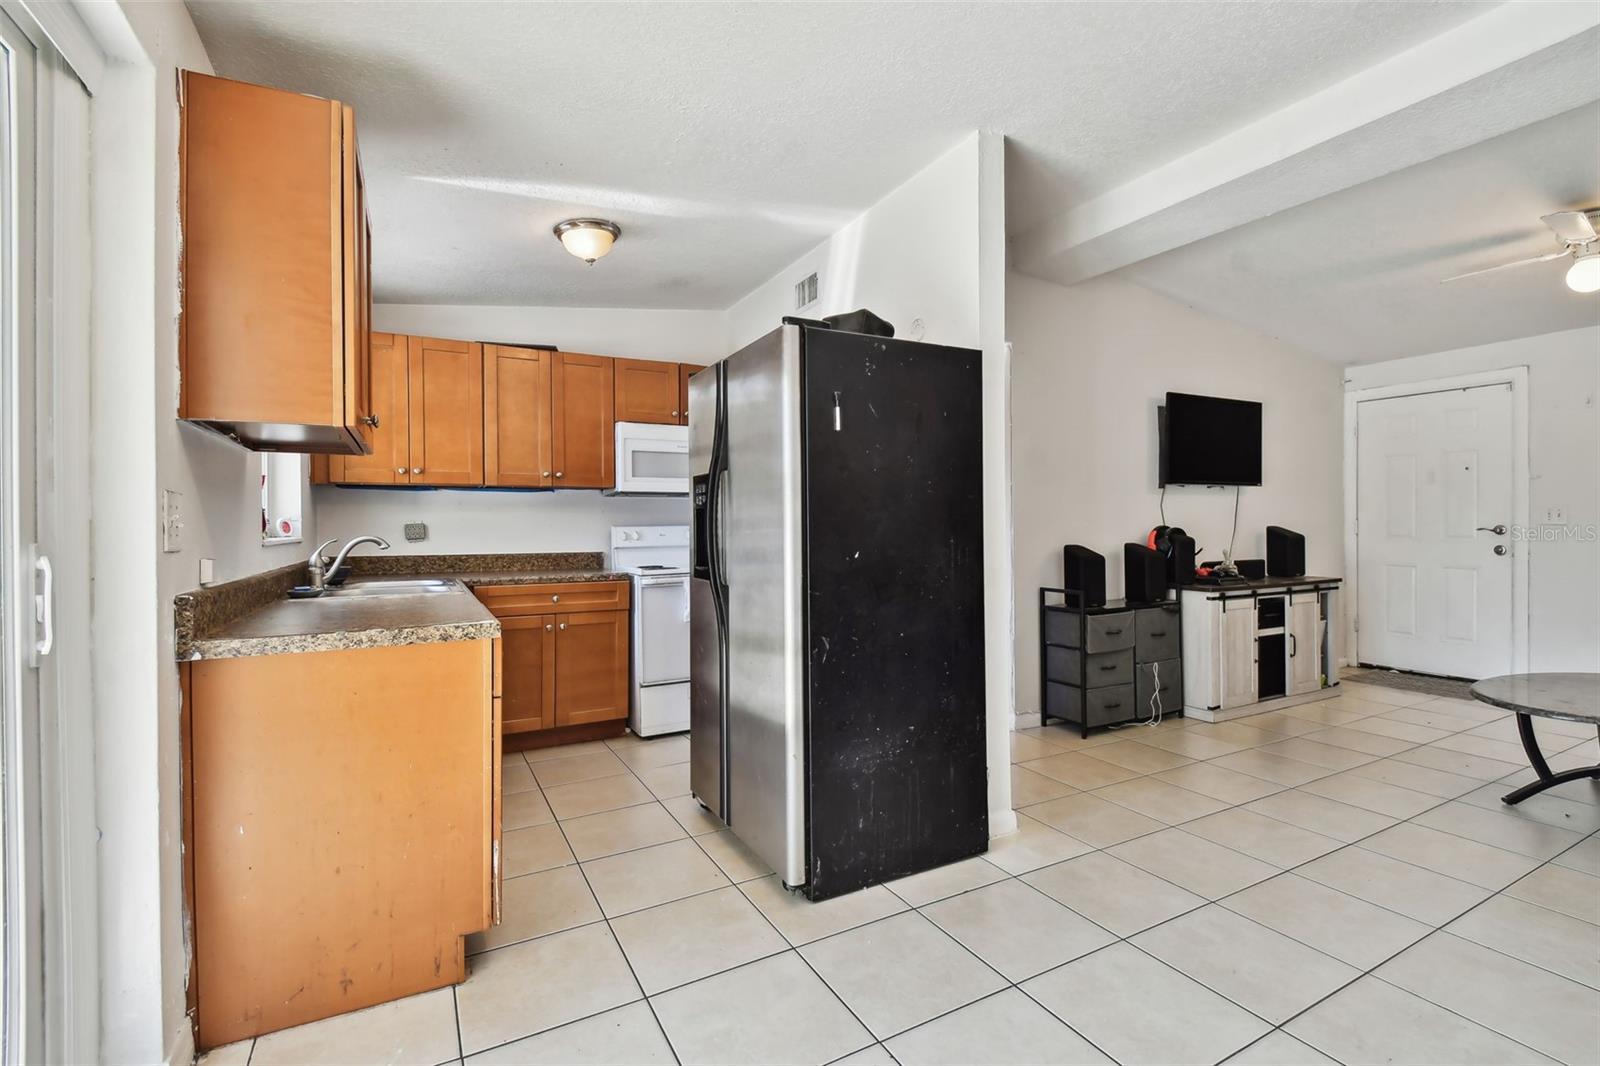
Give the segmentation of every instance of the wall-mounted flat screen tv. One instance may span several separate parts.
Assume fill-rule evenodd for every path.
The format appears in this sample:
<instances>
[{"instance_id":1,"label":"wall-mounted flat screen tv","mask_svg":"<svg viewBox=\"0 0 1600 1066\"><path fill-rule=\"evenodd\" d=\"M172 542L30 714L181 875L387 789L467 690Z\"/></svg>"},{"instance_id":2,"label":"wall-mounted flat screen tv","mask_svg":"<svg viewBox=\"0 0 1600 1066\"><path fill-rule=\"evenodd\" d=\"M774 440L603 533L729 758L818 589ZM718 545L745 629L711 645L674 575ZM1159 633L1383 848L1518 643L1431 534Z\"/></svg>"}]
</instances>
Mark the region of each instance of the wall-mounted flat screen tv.
<instances>
[{"instance_id":1,"label":"wall-mounted flat screen tv","mask_svg":"<svg viewBox=\"0 0 1600 1066\"><path fill-rule=\"evenodd\" d=\"M1262 485L1262 404L1250 401L1168 392L1165 406L1160 413L1160 477L1162 485Z\"/></svg>"}]
</instances>

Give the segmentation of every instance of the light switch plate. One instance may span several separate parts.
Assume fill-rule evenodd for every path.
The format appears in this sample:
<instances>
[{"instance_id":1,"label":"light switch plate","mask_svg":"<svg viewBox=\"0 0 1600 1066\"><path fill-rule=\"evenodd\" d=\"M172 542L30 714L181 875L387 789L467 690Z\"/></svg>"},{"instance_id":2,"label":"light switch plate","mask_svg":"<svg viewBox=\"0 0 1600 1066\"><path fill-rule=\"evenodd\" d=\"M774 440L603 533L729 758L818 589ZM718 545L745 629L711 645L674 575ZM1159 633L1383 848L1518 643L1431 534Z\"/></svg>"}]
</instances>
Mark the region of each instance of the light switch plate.
<instances>
[{"instance_id":1,"label":"light switch plate","mask_svg":"<svg viewBox=\"0 0 1600 1066\"><path fill-rule=\"evenodd\" d=\"M215 582L214 569L215 560L210 558L201 558L199 561L199 585L204 586L210 585Z\"/></svg>"},{"instance_id":2,"label":"light switch plate","mask_svg":"<svg viewBox=\"0 0 1600 1066\"><path fill-rule=\"evenodd\" d=\"M161 506L162 550L166 553L175 553L183 550L183 535L182 494L173 490L163 490Z\"/></svg>"}]
</instances>

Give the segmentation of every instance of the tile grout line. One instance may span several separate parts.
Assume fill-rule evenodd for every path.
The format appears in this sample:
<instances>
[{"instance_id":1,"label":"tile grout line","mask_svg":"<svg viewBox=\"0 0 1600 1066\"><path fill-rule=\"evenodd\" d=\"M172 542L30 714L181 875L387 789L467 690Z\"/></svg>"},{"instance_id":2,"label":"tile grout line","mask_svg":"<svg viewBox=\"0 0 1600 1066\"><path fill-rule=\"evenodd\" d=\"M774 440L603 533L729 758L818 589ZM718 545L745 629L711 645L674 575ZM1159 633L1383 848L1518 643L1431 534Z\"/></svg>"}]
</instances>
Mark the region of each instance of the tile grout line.
<instances>
[{"instance_id":1,"label":"tile grout line","mask_svg":"<svg viewBox=\"0 0 1600 1066\"><path fill-rule=\"evenodd\" d=\"M1377 830L1370 834L1357 838L1356 840L1342 843L1340 847L1326 853L1322 856L1317 856L1309 860L1305 863L1301 863L1294 867L1282 868L1283 867L1278 868L1278 872L1272 876L1275 877L1282 873L1288 872L1292 872L1307 864L1325 856L1326 855L1335 853L1348 847L1355 846L1360 842L1370 838L1370 837L1386 831L1396 825L1412 821L1416 818L1421 816L1446 804L1454 802L1459 802L1461 797L1459 795L1455 797L1432 797L1437 799L1438 802L1427 808L1422 811L1419 811L1405 818L1397 819L1389 826L1384 827L1383 829ZM945 899L953 898L956 896L963 894L968 891L975 891L978 889L974 888L975 889L964 890L961 892L953 893L948 896L940 897L940 899L935 900L931 900L920 906L913 906L907 901L898 896L891 888L890 893L907 909L896 913L896 915L886 916L882 919L877 919L873 922L862 923L861 925L854 926L849 929L841 930L837 933L831 934L827 937L818 938L814 941L810 941L807 945L791 945L784 950L792 950L796 952L796 954L800 954L800 947L807 946L811 943L819 943L822 941L841 934L847 932L860 929L879 921L887 920L888 917L896 917L909 911L915 911L920 914L925 918L927 918L926 914L922 914L922 907L930 906ZM1439 932L1444 931L1446 926L1458 920L1466 914L1471 912L1472 910L1498 895L1503 895L1510 886L1509 884L1497 890L1491 891L1489 896L1488 896L1477 904L1470 908L1461 915L1458 915L1448 920L1445 925L1433 926L1432 923L1424 923L1432 926L1431 931L1416 942L1416 944ZM1028 870L1024 871L1020 874L1013 874L1001 868L997 867L1003 876L999 879L991 883L998 884L1005 880L1021 880L1023 875L1045 869L1055 865L1060 865L1057 863L1048 863L1041 867L1038 867L1032 870ZM1595 835L1591 833L1580 838L1579 840L1575 841L1556 855L1548 859L1539 860L1539 865L1534 868L1536 870L1545 866L1554 864L1554 859L1560 857L1560 855L1565 854L1567 851L1577 847L1590 836ZM1426 741L1414 744L1410 747L1386 756L1378 756L1368 761L1369 763L1379 761L1383 759L1392 758L1400 754L1416 750L1419 748L1428 746L1435 742L1431 741ZM1256 882L1251 885L1247 886L1225 896L1220 897L1216 900L1210 900L1200 906L1202 907L1193 908L1190 910L1183 913L1187 914L1194 913L1195 911L1200 909L1209 903L1216 903L1221 905L1223 900L1230 898L1235 895L1252 887L1256 884L1260 884L1262 882ZM1247 800L1242 803L1235 803L1230 805L1215 813L1221 814L1227 812L1225 811L1241 808L1246 808L1247 803L1255 802L1258 800ZM958 944L961 944L962 947L976 958L986 967L992 969L992 967L988 967L988 964L982 960L981 956L979 956L958 939L953 936L949 938L953 940ZM749 900L748 892L744 890L743 885L758 878L750 878L743 882L733 882L734 886L739 888L742 895L747 901L754 902ZM698 849L710 859L709 853L707 853L695 834L690 833L688 839L695 840ZM945 1015L941 1014L925 1021L909 1028L902 1032L909 1032L938 1018ZM1504 956L1504 953L1497 952L1505 957L1515 959L1515 961L1521 962L1527 965L1533 965L1537 968L1543 970L1543 967L1540 967L1536 964L1527 962L1529 960L1517 959L1513 956ZM1277 793L1272 793L1275 795L1293 789L1297 789L1301 786L1295 785L1297 786L1284 786L1279 789ZM1298 826L1291 822L1288 822L1283 819L1275 819L1283 822L1293 827L1308 831L1315 832L1315 830L1306 830L1306 826ZM1320 955L1331 958L1331 956L1326 956L1326 953L1320 951L1320 950L1310 946L1310 945L1301 944L1309 950L1315 951ZM1007 982L1007 987L1017 987L1017 982L1012 982L1001 973L1000 977ZM673 817L674 822L678 824L683 828L685 832L688 832L688 827L682 825L672 813L673 812L668 811L669 816ZM1365 976L1372 973L1372 969L1378 968L1375 965L1373 968L1369 969L1351 980L1359 980L1361 976ZM882 1045L884 1040L877 1039L874 1034L872 1034L869 1028L865 1030L869 1033L867 1034L874 1036L874 1043L878 1045ZM1328 769L1330 770L1329 774L1322 775L1325 777L1344 772L1339 770L1334 770L1330 768L1322 767L1324 769ZM1094 923L1092 919L1088 919L1084 916L1075 911L1071 912L1076 914L1095 925L1101 928L1105 928L1103 926L1099 926L1099 923ZM1086 854L1091 854L1095 852L1108 850L1105 848L1091 847L1091 851L1083 853ZM763 918L767 920L769 925L771 925L771 921L759 907L756 907L757 912L762 914ZM1145 777L1153 776L1153 774L1136 774L1135 778L1131 778L1128 780L1133 780ZM1282 1030L1282 1025L1278 1026L1274 1026L1269 1032L1269 1034L1263 1034L1263 1037L1270 1034L1270 1032ZM775 930L782 939L783 939L784 943L789 944L788 938L783 936L780 930ZM1451 876L1450 875L1442 874L1437 871L1427 871L1436 875L1449 878ZM940 927L938 923L934 922L934 926L947 936L951 936ZM1050 826L1046 823L1043 827L1049 829L1053 832L1061 832L1052 826ZM1130 939L1127 937L1118 937L1112 944ZM1193 978L1179 970L1174 971L1183 975L1186 979L1193 980ZM1382 813L1369 811L1367 813L1375 814L1384 817L1393 817ZM756 959L745 963L741 963L740 965L749 965L762 960L760 959ZM1175 969L1165 962L1164 960L1156 959L1159 962L1170 969ZM1132 945L1144 954L1149 955L1149 953L1144 951L1138 944ZM1286 934L1279 933L1279 935L1283 935L1296 943L1303 943L1291 937L1287 937ZM1211 989L1202 982L1197 982L1202 987L1206 987L1211 991L1215 993L1216 989ZM1396 952L1396 955L1401 954L1415 944L1403 948L1400 952ZM1331 799L1327 797L1318 797L1326 800L1337 803L1341 801ZM1364 808L1360 808L1358 805L1350 804L1354 809L1361 810L1367 810ZM1087 957L1089 955L1094 954L1094 952L1090 952L1078 957L1079 959ZM1141 930L1131 935L1135 936L1139 935L1149 930ZM655 906L664 906L676 901L666 901L666 903L654 905ZM688 984L692 984L694 982L686 982L682 985L674 986L675 988L680 987L684 987ZM983 996L971 1002L979 1002L983 999L988 998L988 996ZM1488 784L1495 783L1493 782L1485 782L1477 787L1481 788ZM1053 901L1059 903L1060 901L1053 900L1053 898L1044 893L1039 893L1047 898L1052 898ZM1477 945L1491 951L1495 950L1485 945ZM1297 1014L1286 1020L1285 1025L1288 1021L1292 1021L1294 1017L1299 1017L1299 1014ZM1253 922L1253 919L1249 919L1248 915L1237 915L1240 917L1246 918L1246 920L1250 920ZM711 891L717 891L729 886L720 886L716 889L710 890ZM1108 763L1108 765L1119 765L1110 762L1109 760L1099 760ZM1386 959L1377 964L1378 967L1390 960ZM1176 828L1179 826L1166 825L1162 828ZM991 995L997 994L1001 991L1005 991L1005 989L1000 989L993 993L988 994ZM1194 760L1194 762L1209 762L1213 760ZM1060 965L1066 965L1078 960L1074 959ZM717 865L720 870L720 864L717 864L714 858L712 858L713 865ZM1027 886L1034 891L1038 892L1039 890L1030 885ZM1382 906L1377 904L1373 904L1369 901L1363 900L1363 902L1367 902L1369 905ZM1271 932L1279 932L1269 927L1264 927ZM1272 1023L1263 1018L1262 1021L1272 1026ZM1324 886L1333 891L1338 891L1337 889L1333 889L1332 886ZM1210 800L1217 801L1216 797L1206 797ZM1067 836L1071 839L1078 839L1076 838L1071 838L1069 834L1062 833L1063 836ZM1117 935L1109 930L1105 930L1111 935L1115 936ZM1304 1009L1308 1010L1315 1006L1315 1003ZM1573 748L1584 742L1581 741L1576 744L1572 745ZM1341 985L1340 988L1348 987L1348 981L1345 985ZM1473 887L1482 890L1482 886L1471 886ZM1164 922L1151 927L1151 928L1155 928L1164 923ZM1525 858L1536 858L1532 856L1521 856ZM1159 875L1151 875L1156 876L1164 882L1165 878L1159 878ZM581 865L581 861L575 859L574 861ZM1340 990L1336 989L1334 993L1330 993L1330 995L1335 994ZM770 958L776 956L763 956L763 958ZM1462 754L1471 755L1474 753L1468 752ZM559 825L561 819L556 819L557 824ZM1301 784L1309 784L1311 781L1303 782ZM564 839L565 839L565 832L564 829L562 830ZM1276 864L1268 863L1269 866L1276 866ZM896 1033L895 1036L903 1035L903 1033ZM1270 782L1273 784L1282 784L1279 782ZM1071 859L1063 860L1061 861L1064 862L1071 861ZM641 908L641 910L647 910L653 908ZM725 970L723 971L719 971L719 973L724 973L729 971ZM1388 786L1391 787L1399 787L1403 788L1405 786ZM633 772L631 767L629 767L629 773ZM1426 769L1435 769L1431 767L1423 767ZM1109 845L1106 847L1112 847L1117 846L1114 844L1113 845ZM1343 963L1343 960L1333 960L1335 961ZM698 978L695 980L701 980L706 979L703 977L702 978ZM1173 786L1181 788L1184 786L1178 785ZM1367 752L1363 752L1360 754L1372 754ZM1160 773L1166 771L1155 771L1155 773ZM1071 858L1078 858L1083 856L1074 856ZM823 982L826 986L827 982L824 978ZM1218 844L1219 847L1225 847L1227 846ZM850 1009L846 1003L845 1005L847 1010ZM1204 793L1195 793L1198 795L1204 795ZM1262 815L1266 817L1273 817L1270 815ZM609 916L606 919L609 926ZM963 1009L960 1007L955 1008L955 1010ZM1213 758L1220 758L1224 756L1217 756ZM735 969L739 967L731 967L729 969ZM1182 915L1174 916L1174 918L1183 916ZM1251 858L1256 858L1253 856L1245 856ZM1453 880L1460 880L1456 878L1450 878ZM1071 910L1070 906L1065 908L1066 909ZM1230 913L1238 914L1236 912L1230 911ZM1563 977L1563 975L1556 974L1559 977ZM1570 981L1570 978L1563 978L1566 980ZM962 1006L968 1006L972 1004L965 1004ZM1266 798L1264 797L1257 797L1257 799ZM1517 854L1519 853L1512 852L1509 854ZM1110 944L1106 945L1106 947L1113 946ZM1477 791L1477 788L1469 791ZM656 802L660 802L659 796ZM1148 874L1150 871L1142 871ZM831 986L828 986L831 992L832 990ZM1458 776L1469 776L1467 775L1455 775ZM1516 881L1510 882L1515 885ZM1315 795L1315 793L1308 793L1311 795ZM803 961L805 956L801 955ZM1554 971L1543 971L1552 973ZM1386 782L1378 782L1380 783L1387 784ZM993 863L989 863L990 866L994 865ZM1156 956L1149 956L1154 959ZM1472 728L1477 728L1480 726L1475 726ZM1258 747L1264 746L1266 745L1258 745ZM1057 967L1052 967L1049 969L1054 969ZM1042 972L1049 972L1048 968L1047 970ZM1093 791L1091 790L1081 790L1084 791ZM854 1014L853 1009L850 1013ZM1252 749L1243 749L1247 751ZM1311 766L1316 764L1307 764ZM1535 871L1529 871L1530 874ZM1272 878L1267 878L1265 880L1269 880ZM983 888L988 886L979 886ZM1391 959L1396 956L1390 956ZM706 976L715 976L715 974ZM637 982L637 978L635 974L635 979ZM1373 734L1376 735L1384 735L1382 734ZM1439 771L1442 772L1450 772L1448 771ZM1251 812L1254 813L1262 813L1260 812ZM1028 884L1025 880L1023 883ZM818 974L819 979L822 977ZM1303 1014L1304 1010L1299 1013ZM1330 726L1326 728L1334 728ZM1296 760L1300 762L1304 760ZM1364 766L1368 764L1360 764ZM1246 775L1250 777L1254 775ZM1171 782L1167 782L1168 784L1172 784ZM1191 792L1195 790L1187 790ZM1413 792L1417 790L1409 790ZM1116 801L1108 801L1112 803ZM1125 808L1130 810L1133 808ZM1142 814L1142 812L1134 812L1138 813ZM1129 838L1133 840L1137 838ZM1087 843L1081 841L1079 843ZM691 897L683 897L687 899ZM1065 903L1061 905L1065 907ZM1389 908L1381 908L1386 910ZM550 936L554 934L546 934ZM1103 948L1095 950L1103 950ZM775 954L783 954L779 952ZM1032 980L1031 976L1028 980ZM662 990L666 992L670 990ZM1445 1010L1449 1008L1441 1008ZM572 1023L564 1023L568 1025ZM864 1024L862 1028L866 1028ZM1461 794L1466 796L1466 793ZM597 813L604 813L602 812L594 812ZM1563 828L1561 827L1553 827L1556 828ZM1459 839L1467 839L1465 838L1458 838ZM1127 841L1117 842L1122 843ZM1402 860L1394 860L1397 861L1404 861ZM1521 880L1520 877L1516 880ZM637 912L629 912L632 913L639 913ZM646 996L647 1000L650 997ZM1270 743L1277 743L1275 741ZM1215 844L1217 842L1210 842ZM1116 858L1116 856L1112 856L1111 857ZM1178 886L1177 887L1182 888L1182 886ZM1355 898L1360 899L1360 897L1356 897ZM1055 1015L1051 1012L1053 1017ZM1254 1012L1250 1012L1249 1013L1254 1014ZM1473 943L1477 944L1474 940ZM807 959L808 964L809 966L809 961ZM1489 758L1486 755L1485 758ZM1519 773L1522 771L1516 771ZM1441 829L1440 832L1444 832ZM1349 965L1346 962L1345 965ZM1233 1002L1230 999L1229 1002ZM945 1012L946 1014L951 1012ZM659 1018L658 1020L658 1026L659 1024ZM1525 873L1524 877L1527 876ZM1184 823L1179 823L1180 825ZM1224 996L1223 998L1228 998ZM1261 923L1253 923L1257 924ZM813 971L815 973L814 968Z\"/></svg>"},{"instance_id":2,"label":"tile grout line","mask_svg":"<svg viewBox=\"0 0 1600 1066\"><path fill-rule=\"evenodd\" d=\"M582 863L576 859L576 854L571 845L570 838L567 837L565 829L558 817L556 824L566 843L569 851L574 855L574 864L578 867L580 875L584 879L585 885L601 914L608 933L618 952L622 957L630 972L630 976L638 989L663 1039L667 1044L669 1051L672 1055L675 1063L681 1066L682 1059L660 1019L650 998L638 976L633 964L622 944L621 940L617 935L611 923L611 916L606 913L605 907L600 901L598 896L594 891L592 884L589 880L588 873L584 868ZM654 796L653 792L633 772L631 766L627 766L627 771L637 782ZM670 818L670 812L666 812ZM658 804L659 799L655 799ZM552 816L554 812L552 807Z\"/></svg>"}]
</instances>

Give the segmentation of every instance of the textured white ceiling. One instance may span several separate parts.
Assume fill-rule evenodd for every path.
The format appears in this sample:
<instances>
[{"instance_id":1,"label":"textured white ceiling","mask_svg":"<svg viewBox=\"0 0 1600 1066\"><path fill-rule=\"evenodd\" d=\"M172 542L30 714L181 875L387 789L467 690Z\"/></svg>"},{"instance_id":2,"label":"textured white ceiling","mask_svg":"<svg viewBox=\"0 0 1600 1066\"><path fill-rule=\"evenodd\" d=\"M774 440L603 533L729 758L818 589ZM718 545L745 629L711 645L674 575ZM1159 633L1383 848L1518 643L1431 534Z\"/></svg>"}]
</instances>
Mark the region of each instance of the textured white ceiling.
<instances>
[{"instance_id":1,"label":"textured white ceiling","mask_svg":"<svg viewBox=\"0 0 1600 1066\"><path fill-rule=\"evenodd\" d=\"M1211 313L1239 321L1339 363L1361 363L1600 324L1600 295L1574 295L1562 282L1569 259L1443 284L1444 277L1554 250L1559 246L1539 218L1555 210L1600 206L1600 105L1595 103L1124 268L1117 274Z\"/></svg>"},{"instance_id":2,"label":"textured white ceiling","mask_svg":"<svg viewBox=\"0 0 1600 1066\"><path fill-rule=\"evenodd\" d=\"M977 127L1008 135L1008 229L1013 233L1466 19L1490 4L1381 2L973 4L548 4L425 2L328 3L192 0L189 5L218 73L340 99L356 107L375 230L375 289L383 301L724 308ZM590 268L563 254L548 228L563 217L593 213L619 221L625 233L613 255Z\"/></svg>"}]
</instances>

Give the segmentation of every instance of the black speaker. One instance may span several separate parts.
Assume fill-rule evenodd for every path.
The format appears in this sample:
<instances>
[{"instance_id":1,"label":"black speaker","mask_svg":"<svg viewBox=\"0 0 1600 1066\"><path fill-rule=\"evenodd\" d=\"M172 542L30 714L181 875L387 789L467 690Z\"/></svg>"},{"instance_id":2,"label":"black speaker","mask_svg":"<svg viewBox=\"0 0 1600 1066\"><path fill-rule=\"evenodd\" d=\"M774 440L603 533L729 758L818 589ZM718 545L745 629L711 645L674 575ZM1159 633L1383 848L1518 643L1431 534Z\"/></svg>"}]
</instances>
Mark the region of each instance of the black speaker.
<instances>
[{"instance_id":1,"label":"black speaker","mask_svg":"<svg viewBox=\"0 0 1600 1066\"><path fill-rule=\"evenodd\" d=\"M1196 548L1194 539L1181 533L1169 535L1169 546L1166 556L1166 568L1167 584L1173 588L1193 583L1195 576L1195 556Z\"/></svg>"},{"instance_id":2,"label":"black speaker","mask_svg":"<svg viewBox=\"0 0 1600 1066\"><path fill-rule=\"evenodd\" d=\"M1144 545L1130 542L1124 545L1125 600L1130 604L1159 602L1166 599L1167 584L1166 577L1166 559L1161 553Z\"/></svg>"},{"instance_id":3,"label":"black speaker","mask_svg":"<svg viewBox=\"0 0 1600 1066\"><path fill-rule=\"evenodd\" d=\"M1266 529L1266 557L1267 573L1272 576L1296 577L1305 576L1305 540L1303 535L1287 528L1268 525Z\"/></svg>"},{"instance_id":4,"label":"black speaker","mask_svg":"<svg viewBox=\"0 0 1600 1066\"><path fill-rule=\"evenodd\" d=\"M1266 562L1261 559L1241 559L1235 561L1240 577L1251 580L1261 580L1266 578L1267 574Z\"/></svg>"},{"instance_id":5,"label":"black speaker","mask_svg":"<svg viewBox=\"0 0 1600 1066\"><path fill-rule=\"evenodd\" d=\"M1106 600L1105 561L1103 556L1081 545L1070 544L1063 547L1063 584L1068 591L1077 594L1067 600L1070 606L1095 607L1103 606Z\"/></svg>"}]
</instances>

